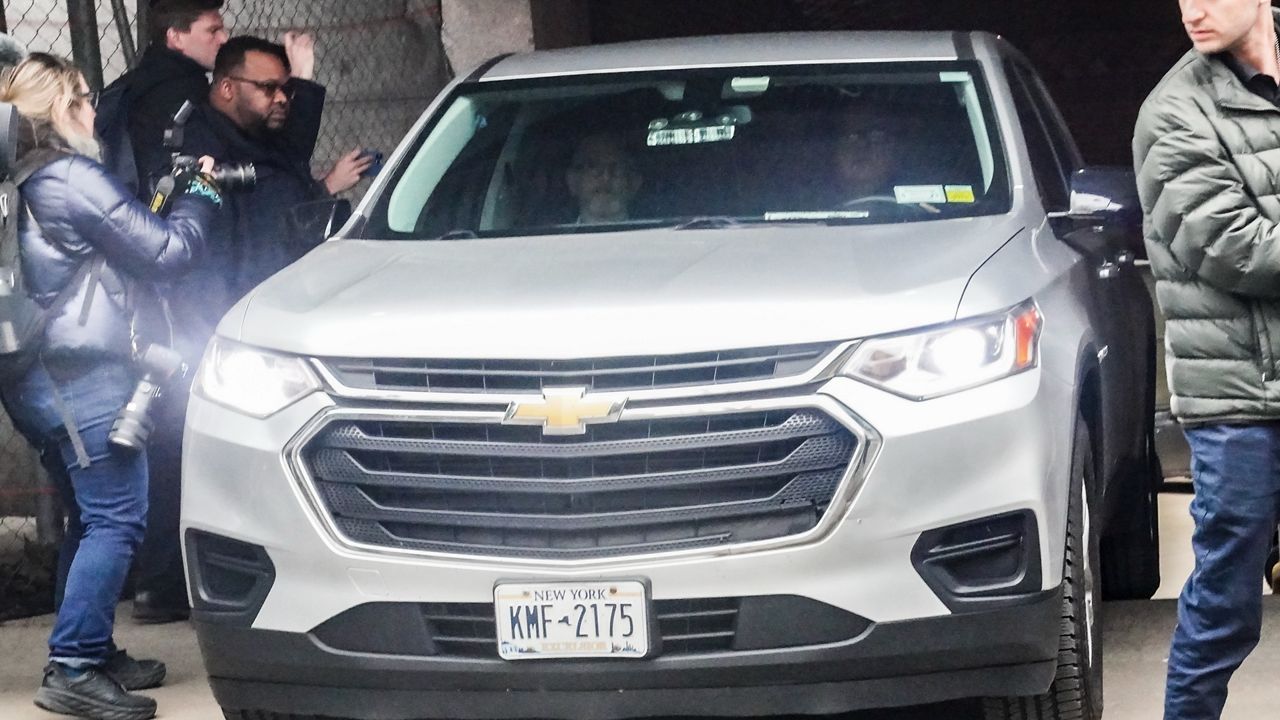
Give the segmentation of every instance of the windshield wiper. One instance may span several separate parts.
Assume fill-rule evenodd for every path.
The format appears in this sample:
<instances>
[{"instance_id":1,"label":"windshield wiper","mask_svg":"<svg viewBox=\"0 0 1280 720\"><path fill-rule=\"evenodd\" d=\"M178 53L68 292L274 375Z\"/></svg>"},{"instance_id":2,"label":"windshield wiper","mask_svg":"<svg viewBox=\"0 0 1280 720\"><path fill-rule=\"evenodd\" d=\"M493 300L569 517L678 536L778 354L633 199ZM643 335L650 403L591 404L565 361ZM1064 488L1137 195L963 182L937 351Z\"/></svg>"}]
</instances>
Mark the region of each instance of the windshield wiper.
<instances>
[{"instance_id":1,"label":"windshield wiper","mask_svg":"<svg viewBox=\"0 0 1280 720\"><path fill-rule=\"evenodd\" d=\"M474 231L467 229L453 229L441 235L435 239L442 240L453 240L474 239L479 236Z\"/></svg>"},{"instance_id":2,"label":"windshield wiper","mask_svg":"<svg viewBox=\"0 0 1280 720\"><path fill-rule=\"evenodd\" d=\"M720 229L738 227L744 224L737 219L727 216L703 216L689 219L674 226L672 229L677 230Z\"/></svg>"}]
</instances>

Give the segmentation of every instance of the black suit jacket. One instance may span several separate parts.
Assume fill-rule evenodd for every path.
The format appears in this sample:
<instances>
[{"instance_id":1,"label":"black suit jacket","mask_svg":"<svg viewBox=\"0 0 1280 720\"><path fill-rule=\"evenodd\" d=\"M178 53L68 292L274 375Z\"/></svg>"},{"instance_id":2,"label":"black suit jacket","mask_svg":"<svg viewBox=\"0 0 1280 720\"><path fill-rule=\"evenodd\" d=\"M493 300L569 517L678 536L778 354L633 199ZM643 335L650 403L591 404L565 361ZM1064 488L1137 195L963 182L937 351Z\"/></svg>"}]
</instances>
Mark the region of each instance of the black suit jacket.
<instances>
[{"instance_id":1,"label":"black suit jacket","mask_svg":"<svg viewBox=\"0 0 1280 720\"><path fill-rule=\"evenodd\" d=\"M285 127L262 137L251 137L206 102L196 110L186 128L183 154L195 156L210 155L219 163L253 163L258 180L253 191L226 194L222 211L211 234L209 261L198 270L191 286L219 284L222 301L209 306L210 288L200 291L204 297L193 298L202 306L201 313L215 322L233 303L269 277L303 255L309 248L292 245L287 221L289 210L300 203L328 197L323 185L312 178L311 159L318 137L325 95L325 87L309 81L294 79L289 82L295 93ZM194 309L174 308L180 315L187 315Z\"/></svg>"}]
</instances>

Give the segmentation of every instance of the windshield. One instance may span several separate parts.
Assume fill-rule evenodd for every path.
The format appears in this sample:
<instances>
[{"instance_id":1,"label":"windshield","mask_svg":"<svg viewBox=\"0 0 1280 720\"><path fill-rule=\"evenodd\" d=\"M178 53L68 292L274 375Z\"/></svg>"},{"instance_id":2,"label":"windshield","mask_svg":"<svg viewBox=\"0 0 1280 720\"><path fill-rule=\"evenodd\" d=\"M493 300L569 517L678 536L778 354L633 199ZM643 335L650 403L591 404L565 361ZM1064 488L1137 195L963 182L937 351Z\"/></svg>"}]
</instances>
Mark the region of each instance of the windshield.
<instances>
[{"instance_id":1,"label":"windshield","mask_svg":"<svg viewBox=\"0 0 1280 720\"><path fill-rule=\"evenodd\" d=\"M668 71L469 84L462 86L417 140L374 205L367 234L374 237L433 239L611 231L661 226L695 228L757 223L866 223L915 222L1007 212L1009 205L1008 179L988 99L977 63L957 62Z\"/></svg>"}]
</instances>

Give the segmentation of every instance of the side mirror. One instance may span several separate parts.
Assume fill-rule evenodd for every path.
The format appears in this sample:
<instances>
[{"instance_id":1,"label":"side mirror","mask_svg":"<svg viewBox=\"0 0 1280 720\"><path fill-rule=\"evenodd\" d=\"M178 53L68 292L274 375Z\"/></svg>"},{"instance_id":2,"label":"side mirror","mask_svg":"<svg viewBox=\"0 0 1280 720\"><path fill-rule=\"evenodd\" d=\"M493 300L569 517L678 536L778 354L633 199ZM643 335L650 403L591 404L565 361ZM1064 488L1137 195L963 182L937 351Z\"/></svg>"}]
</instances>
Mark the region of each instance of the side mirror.
<instances>
[{"instance_id":1,"label":"side mirror","mask_svg":"<svg viewBox=\"0 0 1280 720\"><path fill-rule=\"evenodd\" d=\"M1069 215L1074 218L1097 221L1141 230L1142 212L1138 195L1135 175L1132 170L1116 167L1090 167L1076 171L1071 178L1071 193Z\"/></svg>"},{"instance_id":2,"label":"side mirror","mask_svg":"<svg viewBox=\"0 0 1280 720\"><path fill-rule=\"evenodd\" d=\"M1092 226L1106 236L1114 249L1130 252L1141 259L1146 257L1142 234L1142 212L1137 190L1135 174L1132 170L1120 167L1088 167L1077 171L1071 177L1070 207L1066 213L1052 213L1051 217L1061 222L1065 220L1070 227L1064 235L1086 226Z\"/></svg>"},{"instance_id":3,"label":"side mirror","mask_svg":"<svg viewBox=\"0 0 1280 720\"><path fill-rule=\"evenodd\" d=\"M317 246L337 233L352 215L352 207L350 201L343 199L325 199L302 203L290 208L287 214L287 220L290 242L297 248L305 252Z\"/></svg>"}]
</instances>

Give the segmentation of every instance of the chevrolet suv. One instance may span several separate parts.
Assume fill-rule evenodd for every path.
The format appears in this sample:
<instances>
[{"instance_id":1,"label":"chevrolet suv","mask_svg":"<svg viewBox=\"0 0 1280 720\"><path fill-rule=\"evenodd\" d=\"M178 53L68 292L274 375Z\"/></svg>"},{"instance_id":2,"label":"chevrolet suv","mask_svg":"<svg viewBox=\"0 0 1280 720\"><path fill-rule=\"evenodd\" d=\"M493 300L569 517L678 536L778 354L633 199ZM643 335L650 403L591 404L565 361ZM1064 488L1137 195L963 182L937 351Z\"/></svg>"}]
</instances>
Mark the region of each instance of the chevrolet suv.
<instances>
[{"instance_id":1,"label":"chevrolet suv","mask_svg":"<svg viewBox=\"0 0 1280 720\"><path fill-rule=\"evenodd\" d=\"M228 718L572 718L819 713L977 697L987 718L1099 718L1102 707L1100 596L1148 597L1158 584L1153 443L1153 308L1133 264L1142 251L1132 174L1086 166L1043 85L1021 54L990 34L829 33L660 41L534 53L497 59L444 89L336 236L246 296L223 320L195 378L184 447L183 539L196 627L214 693Z\"/></svg>"}]
</instances>

